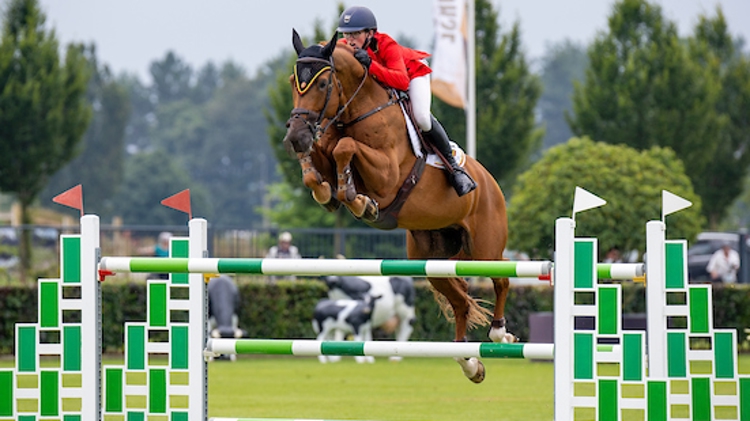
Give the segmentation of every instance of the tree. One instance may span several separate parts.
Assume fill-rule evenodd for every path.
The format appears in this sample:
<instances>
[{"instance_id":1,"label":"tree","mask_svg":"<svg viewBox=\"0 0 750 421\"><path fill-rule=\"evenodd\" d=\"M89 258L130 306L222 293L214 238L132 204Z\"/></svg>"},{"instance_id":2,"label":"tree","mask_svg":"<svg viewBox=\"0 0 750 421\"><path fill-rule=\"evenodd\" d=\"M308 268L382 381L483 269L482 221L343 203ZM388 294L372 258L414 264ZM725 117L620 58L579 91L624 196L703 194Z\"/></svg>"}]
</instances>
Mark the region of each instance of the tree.
<instances>
[{"instance_id":1,"label":"tree","mask_svg":"<svg viewBox=\"0 0 750 421\"><path fill-rule=\"evenodd\" d=\"M547 48L541 64L541 79L544 89L539 102L539 110L545 126L545 133L542 150L565 142L573 136L565 118L565 112L570 112L572 105L571 99L573 92L573 81L583 81L588 63L585 47L566 39L565 41L552 45Z\"/></svg>"},{"instance_id":2,"label":"tree","mask_svg":"<svg viewBox=\"0 0 750 421\"><path fill-rule=\"evenodd\" d=\"M638 250L643 253L645 246L645 225L647 221L661 219L661 190L667 190L692 202L693 206L667 218L668 237L694 239L699 232L703 219L700 212L701 200L695 193L680 161L670 149L655 147L640 152L624 145L613 145L588 139L573 138L568 142L547 150L542 158L519 177L508 215L511 235L509 248L520 250L541 258L552 258L551 253L554 247L554 223L557 218L571 215L575 187L579 186L606 200L607 204L601 208L576 215L577 235L598 237L600 251L615 246L623 250Z\"/></svg>"},{"instance_id":3,"label":"tree","mask_svg":"<svg viewBox=\"0 0 750 421\"><path fill-rule=\"evenodd\" d=\"M143 84L136 75L121 74L118 78L118 84L124 86L130 99L130 103L131 113L126 128L125 144L126 150L130 153L147 150L151 147L150 131L155 119L154 115L156 104L155 95L152 95L151 88Z\"/></svg>"},{"instance_id":4,"label":"tree","mask_svg":"<svg viewBox=\"0 0 750 421\"><path fill-rule=\"evenodd\" d=\"M135 155L144 152L164 152L168 160L189 176L188 184L182 187L203 187L212 205L204 216L210 217L213 225L236 226L261 225L263 216L254 210L263 204L265 187L276 180L275 163L265 132L264 110L268 102L266 91L273 79L269 75L273 71L263 68L255 78L249 78L243 68L231 62L216 66L209 62L195 74L175 52L169 52L165 58L152 64L153 84L149 86L143 84L136 78L125 78L133 102L134 114L128 125L128 153ZM149 203L150 211L159 208L158 202ZM151 176L147 173L143 173L143 179ZM145 166L135 167L145 170Z\"/></svg>"},{"instance_id":5,"label":"tree","mask_svg":"<svg viewBox=\"0 0 750 421\"><path fill-rule=\"evenodd\" d=\"M278 182L267 186L266 202L271 205L256 209L273 225L286 228L309 227L332 227L337 226L337 218L341 209L335 213L326 212L320 206L310 207L312 198L308 190L299 186L294 186L286 182ZM299 211L309 207L311 211Z\"/></svg>"},{"instance_id":6,"label":"tree","mask_svg":"<svg viewBox=\"0 0 750 421\"><path fill-rule=\"evenodd\" d=\"M37 0L13 0L8 4L0 44L0 191L11 192L16 196L21 208L21 220L23 224L31 224L28 209L46 184L49 177L74 157L78 150L76 146L80 141L88 125L91 111L85 96L90 70L81 45L69 45L63 60L59 55L59 45L54 32L45 30L45 17ZM24 231L21 242L21 278L25 280L25 275L30 263L30 244L28 231Z\"/></svg>"},{"instance_id":7,"label":"tree","mask_svg":"<svg viewBox=\"0 0 750 421\"><path fill-rule=\"evenodd\" d=\"M184 215L160 205L161 200L189 187L191 191L191 200L193 207L194 216L206 217L211 211L211 203L209 197L202 188L191 183L189 175L173 160L164 151L144 152L131 156L125 166L125 172L122 186L114 200L118 212L125 224L156 225L183 225L187 219Z\"/></svg>"},{"instance_id":8,"label":"tree","mask_svg":"<svg viewBox=\"0 0 750 421\"><path fill-rule=\"evenodd\" d=\"M192 68L181 59L174 52L169 51L162 61L153 62L150 67L150 72L153 79L154 92L157 96L159 102L163 104L189 97L192 92L191 80L193 75Z\"/></svg>"},{"instance_id":9,"label":"tree","mask_svg":"<svg viewBox=\"0 0 750 421\"><path fill-rule=\"evenodd\" d=\"M191 151L192 157L188 170L193 180L206 187L211 193L216 223L231 226L261 225L261 215L253 210L263 205L266 186L277 180L273 153L266 134L266 123L263 111L267 103L266 93L267 85L262 81L243 78L226 82L200 110L206 123L206 129L197 148Z\"/></svg>"},{"instance_id":10,"label":"tree","mask_svg":"<svg viewBox=\"0 0 750 421\"><path fill-rule=\"evenodd\" d=\"M721 130L713 142L716 146L703 171L696 171L694 177L696 189L703 199L705 214L708 218L711 229L717 229L718 224L725 217L732 202L742 194L744 181L747 176L750 163L750 77L750 58L742 54L741 41L732 39L721 9L717 9L717 15L711 19L702 15L695 29L695 35L689 39L690 54L695 60L711 70L711 74L718 78L720 86L716 107L716 111L722 120Z\"/></svg>"},{"instance_id":11,"label":"tree","mask_svg":"<svg viewBox=\"0 0 750 421\"><path fill-rule=\"evenodd\" d=\"M477 129L476 138L478 159L501 183L510 182L516 173L527 164L531 154L539 148L544 130L536 126L534 110L542 90L539 78L532 74L522 51L520 25L516 22L509 33L501 34L497 13L489 0L475 0L476 52L476 95ZM464 110L452 107L436 99L433 111L454 141L463 144L466 130Z\"/></svg>"},{"instance_id":12,"label":"tree","mask_svg":"<svg viewBox=\"0 0 750 421\"><path fill-rule=\"evenodd\" d=\"M199 104L204 103L209 100L220 85L222 81L221 75L219 70L211 61L199 70L196 76L196 81L192 91L192 98L194 102Z\"/></svg>"},{"instance_id":13,"label":"tree","mask_svg":"<svg viewBox=\"0 0 750 421\"><path fill-rule=\"evenodd\" d=\"M590 64L584 84L576 84L573 99L573 115L567 117L574 134L613 144L624 144L643 151L654 146L669 147L675 151L678 158L682 160L696 190L707 203L705 180L701 179L718 146L724 121L717 111L717 102L720 96L720 84L711 67L703 65L690 57L688 50L678 37L676 26L663 18L661 8L644 0L621 0L615 4L613 13L609 18L609 31L598 35L588 51Z\"/></svg>"},{"instance_id":14,"label":"tree","mask_svg":"<svg viewBox=\"0 0 750 421\"><path fill-rule=\"evenodd\" d=\"M125 155L125 128L130 115L130 102L126 88L117 82L106 65L100 65L96 56L95 46L91 45L84 52L88 60L91 74L86 97L93 110L92 120L80 146L81 153L52 176L40 197L42 204L51 204L51 198L74 185L82 184L85 190L86 210L104 217L111 217L114 211L112 200L122 180Z\"/></svg>"}]
</instances>

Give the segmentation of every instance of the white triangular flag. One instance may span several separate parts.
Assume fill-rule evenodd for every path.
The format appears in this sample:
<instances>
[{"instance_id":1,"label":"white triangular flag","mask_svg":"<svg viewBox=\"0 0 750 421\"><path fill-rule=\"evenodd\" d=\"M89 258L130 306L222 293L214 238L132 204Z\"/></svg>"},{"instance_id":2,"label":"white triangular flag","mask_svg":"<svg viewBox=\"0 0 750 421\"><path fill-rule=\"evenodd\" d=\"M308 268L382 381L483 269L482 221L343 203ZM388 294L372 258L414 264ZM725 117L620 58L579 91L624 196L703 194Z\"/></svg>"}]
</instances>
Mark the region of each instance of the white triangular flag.
<instances>
[{"instance_id":1,"label":"white triangular flag","mask_svg":"<svg viewBox=\"0 0 750 421\"><path fill-rule=\"evenodd\" d=\"M664 221L665 216L670 214L692 206L692 202L691 202L668 191L662 189L662 221Z\"/></svg>"},{"instance_id":2,"label":"white triangular flag","mask_svg":"<svg viewBox=\"0 0 750 421\"><path fill-rule=\"evenodd\" d=\"M573 219L575 218L575 214L579 212L594 208L599 207L607 203L605 200L577 186L575 191L573 209Z\"/></svg>"}]
</instances>

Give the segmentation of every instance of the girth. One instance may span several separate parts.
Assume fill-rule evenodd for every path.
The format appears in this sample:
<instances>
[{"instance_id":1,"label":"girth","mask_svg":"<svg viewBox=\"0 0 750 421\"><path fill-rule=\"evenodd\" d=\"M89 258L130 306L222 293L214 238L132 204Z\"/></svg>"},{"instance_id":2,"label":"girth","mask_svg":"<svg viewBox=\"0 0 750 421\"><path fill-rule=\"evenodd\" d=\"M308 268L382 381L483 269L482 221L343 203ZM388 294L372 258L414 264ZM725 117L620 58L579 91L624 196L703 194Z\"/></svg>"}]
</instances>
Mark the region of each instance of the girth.
<instances>
[{"instance_id":1,"label":"girth","mask_svg":"<svg viewBox=\"0 0 750 421\"><path fill-rule=\"evenodd\" d=\"M420 180L424 170L428 151L433 152L433 147L427 142L425 142L415 121L411 107L411 101L405 96L398 98L398 102L403 102L404 106L420 140L420 143L423 151L422 156L417 156L413 167L391 203L379 211L378 218L374 221L363 221L374 228L383 229L395 229L398 225L397 219L400 211L404 205L413 189ZM406 142L408 142L408 129Z\"/></svg>"},{"instance_id":2,"label":"girth","mask_svg":"<svg viewBox=\"0 0 750 421\"><path fill-rule=\"evenodd\" d=\"M388 230L397 228L398 224L397 220L399 212L405 203L413 189L419 181L424 170L426 159L424 155L417 158L412 169L397 193L393 201L387 206L379 211L378 218L374 221L363 221L374 228Z\"/></svg>"}]
</instances>

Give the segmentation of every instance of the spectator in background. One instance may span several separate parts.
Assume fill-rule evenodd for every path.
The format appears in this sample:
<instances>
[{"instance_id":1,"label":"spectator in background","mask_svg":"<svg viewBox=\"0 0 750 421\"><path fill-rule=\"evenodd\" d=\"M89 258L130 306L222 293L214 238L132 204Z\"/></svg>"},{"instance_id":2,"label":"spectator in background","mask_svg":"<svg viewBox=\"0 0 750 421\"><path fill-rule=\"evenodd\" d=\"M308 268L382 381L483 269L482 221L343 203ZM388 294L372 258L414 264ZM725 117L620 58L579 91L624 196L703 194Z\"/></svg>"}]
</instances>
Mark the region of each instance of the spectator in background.
<instances>
[{"instance_id":1,"label":"spectator in background","mask_svg":"<svg viewBox=\"0 0 750 421\"><path fill-rule=\"evenodd\" d=\"M737 279L737 272L740 266L740 261L738 252L732 249L730 242L724 242L721 249L718 250L713 254L708 263L706 269L710 276L712 282L736 283Z\"/></svg>"},{"instance_id":2,"label":"spectator in background","mask_svg":"<svg viewBox=\"0 0 750 421\"><path fill-rule=\"evenodd\" d=\"M142 256L159 257L169 257L169 253L170 241L173 235L169 232L161 232L158 236L157 242L153 245L138 248L138 254Z\"/></svg>"},{"instance_id":3,"label":"spectator in background","mask_svg":"<svg viewBox=\"0 0 750 421\"><path fill-rule=\"evenodd\" d=\"M169 257L169 253L170 239L172 238L172 234L169 232L160 232L157 243L154 249L154 257Z\"/></svg>"},{"instance_id":4,"label":"spectator in background","mask_svg":"<svg viewBox=\"0 0 750 421\"><path fill-rule=\"evenodd\" d=\"M169 232L161 232L158 237L156 244L149 246L138 248L138 254L142 256L159 257L169 257L170 245L170 241L173 235ZM165 273L153 273L149 275L149 279L169 279L169 275Z\"/></svg>"},{"instance_id":5,"label":"spectator in background","mask_svg":"<svg viewBox=\"0 0 750 421\"><path fill-rule=\"evenodd\" d=\"M278 238L278 245L271 247L266 255L266 258L271 259L297 259L301 258L298 248L292 244L292 235L288 232L282 232ZM271 283L281 279L296 280L296 277L292 276L285 277L271 276L270 279Z\"/></svg>"},{"instance_id":6,"label":"spectator in background","mask_svg":"<svg viewBox=\"0 0 750 421\"><path fill-rule=\"evenodd\" d=\"M622 259L620 249L616 246L612 246L608 251L603 262L604 263L622 263Z\"/></svg>"}]
</instances>

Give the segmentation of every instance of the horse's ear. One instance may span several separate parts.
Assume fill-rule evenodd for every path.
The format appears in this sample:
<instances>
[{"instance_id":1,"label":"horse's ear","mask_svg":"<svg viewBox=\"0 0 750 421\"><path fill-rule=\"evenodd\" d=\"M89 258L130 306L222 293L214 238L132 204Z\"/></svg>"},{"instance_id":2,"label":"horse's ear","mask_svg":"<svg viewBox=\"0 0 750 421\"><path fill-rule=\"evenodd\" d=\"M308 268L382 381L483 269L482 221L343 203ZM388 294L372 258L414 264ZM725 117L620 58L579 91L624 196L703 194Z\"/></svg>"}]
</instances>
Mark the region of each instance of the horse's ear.
<instances>
[{"instance_id":1,"label":"horse's ear","mask_svg":"<svg viewBox=\"0 0 750 421\"><path fill-rule=\"evenodd\" d=\"M305 48L301 39L297 31L293 27L293 33L292 40L294 48L298 56Z\"/></svg>"},{"instance_id":2,"label":"horse's ear","mask_svg":"<svg viewBox=\"0 0 750 421\"><path fill-rule=\"evenodd\" d=\"M335 31L333 36L329 42L324 48L322 52L323 56L327 58L331 56L336 46L336 45L339 35L338 31Z\"/></svg>"}]
</instances>

